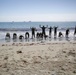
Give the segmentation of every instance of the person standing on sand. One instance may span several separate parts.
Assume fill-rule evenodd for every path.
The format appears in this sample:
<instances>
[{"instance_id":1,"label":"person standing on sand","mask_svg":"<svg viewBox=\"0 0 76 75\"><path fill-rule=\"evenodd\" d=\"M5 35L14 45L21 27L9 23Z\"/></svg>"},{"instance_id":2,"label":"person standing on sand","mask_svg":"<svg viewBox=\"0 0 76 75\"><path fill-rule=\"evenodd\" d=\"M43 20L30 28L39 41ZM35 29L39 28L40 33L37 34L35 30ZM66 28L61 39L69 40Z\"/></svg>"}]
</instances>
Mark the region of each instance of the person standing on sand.
<instances>
[{"instance_id":1,"label":"person standing on sand","mask_svg":"<svg viewBox=\"0 0 76 75\"><path fill-rule=\"evenodd\" d=\"M42 30L43 37L47 36L46 35L45 30L48 26L48 24L46 28L43 24L42 28L40 24L39 26Z\"/></svg>"},{"instance_id":2,"label":"person standing on sand","mask_svg":"<svg viewBox=\"0 0 76 75\"><path fill-rule=\"evenodd\" d=\"M52 30L53 28L51 26L47 29L49 29L49 37L51 37Z\"/></svg>"},{"instance_id":3,"label":"person standing on sand","mask_svg":"<svg viewBox=\"0 0 76 75\"><path fill-rule=\"evenodd\" d=\"M69 27L66 31L66 38L68 38L69 32Z\"/></svg>"},{"instance_id":4,"label":"person standing on sand","mask_svg":"<svg viewBox=\"0 0 76 75\"><path fill-rule=\"evenodd\" d=\"M32 32L32 40L34 36L35 39L35 33L36 29L37 28L34 27L30 28Z\"/></svg>"},{"instance_id":5,"label":"person standing on sand","mask_svg":"<svg viewBox=\"0 0 76 75\"><path fill-rule=\"evenodd\" d=\"M54 37L58 36L57 35L57 31L58 25L56 28L54 25Z\"/></svg>"},{"instance_id":6,"label":"person standing on sand","mask_svg":"<svg viewBox=\"0 0 76 75\"><path fill-rule=\"evenodd\" d=\"M74 35L76 35L76 25L75 28Z\"/></svg>"}]
</instances>

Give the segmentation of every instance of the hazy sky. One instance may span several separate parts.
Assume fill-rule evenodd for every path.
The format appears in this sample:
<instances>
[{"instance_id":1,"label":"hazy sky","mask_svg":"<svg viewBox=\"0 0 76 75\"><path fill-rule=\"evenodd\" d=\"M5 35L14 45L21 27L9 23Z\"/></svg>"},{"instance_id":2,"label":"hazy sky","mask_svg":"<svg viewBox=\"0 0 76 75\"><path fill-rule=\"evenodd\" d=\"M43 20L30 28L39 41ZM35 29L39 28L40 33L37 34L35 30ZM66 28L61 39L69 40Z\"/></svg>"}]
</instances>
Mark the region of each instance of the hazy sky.
<instances>
[{"instance_id":1,"label":"hazy sky","mask_svg":"<svg viewBox=\"0 0 76 75\"><path fill-rule=\"evenodd\" d=\"M29 20L34 21L76 21L76 0L0 0L0 21L31 21Z\"/></svg>"}]
</instances>

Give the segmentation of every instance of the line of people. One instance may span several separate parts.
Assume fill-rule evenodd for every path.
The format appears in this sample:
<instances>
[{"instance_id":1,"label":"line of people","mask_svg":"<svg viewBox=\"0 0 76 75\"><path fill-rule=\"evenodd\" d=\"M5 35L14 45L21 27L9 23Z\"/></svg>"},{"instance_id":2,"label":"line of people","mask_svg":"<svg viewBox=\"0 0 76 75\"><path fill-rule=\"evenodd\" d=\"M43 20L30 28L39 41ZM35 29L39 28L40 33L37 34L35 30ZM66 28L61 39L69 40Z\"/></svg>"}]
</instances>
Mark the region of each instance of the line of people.
<instances>
[{"instance_id":1,"label":"line of people","mask_svg":"<svg viewBox=\"0 0 76 75\"><path fill-rule=\"evenodd\" d=\"M51 39L52 33L53 28L54 30L54 37L57 37L57 32L58 26L50 27L52 26L48 27L48 25L46 26L43 25L42 27L41 25L39 26L42 30L42 32L41 33L37 33L36 36L37 38L42 37L43 38L44 36L44 38L48 37L46 34L46 28L50 29L49 30L49 36ZM31 28L32 34L32 38L35 38L35 31L37 31L37 29L33 27ZM65 36L67 37L65 38L68 38L70 30L68 27L66 30ZM60 31L58 37L63 37L63 33L61 32ZM74 35L76 35L76 27L75 25Z\"/></svg>"},{"instance_id":2,"label":"line of people","mask_svg":"<svg viewBox=\"0 0 76 75\"><path fill-rule=\"evenodd\" d=\"M36 37L39 38L45 38L45 40L48 36L47 34L46 36L46 29L49 29L49 38L51 38L52 34L52 30L54 29L54 37L57 37L57 32L58 26L50 27L52 26L48 27L48 25L46 26L42 25L44 26L39 25L39 26L42 30L42 32L38 33L40 32L37 32ZM30 27L32 34L32 38L35 38L35 32L38 30L34 27L32 27L31 29ZM68 37L70 29L68 29L70 28L66 29L66 34L65 32L66 37ZM25 39L28 39L30 35L29 36L29 32L26 32L25 34ZM17 38L17 34L15 32L13 35L13 39L16 39ZM58 37L63 37L63 33L61 32L60 31ZM22 34L21 36L20 34L19 39L23 39L24 37ZM10 38L10 34L8 33L7 32L6 37ZM75 25L74 35L76 35L76 27Z\"/></svg>"},{"instance_id":3,"label":"line of people","mask_svg":"<svg viewBox=\"0 0 76 75\"><path fill-rule=\"evenodd\" d=\"M48 37L46 34L46 29L47 27L49 30L49 36L50 38L51 37L52 31L53 28L51 26L48 28L48 24L47 26L42 25L44 26L39 25L39 26L42 30L42 32L41 33L36 33L38 34L36 35L39 39L39 35L40 34L40 36L45 37L45 38ZM31 28L32 34L32 38L35 38L35 31L37 31L37 29L33 27ZM54 27L54 34L55 38L57 34L57 28L59 27Z\"/></svg>"}]
</instances>

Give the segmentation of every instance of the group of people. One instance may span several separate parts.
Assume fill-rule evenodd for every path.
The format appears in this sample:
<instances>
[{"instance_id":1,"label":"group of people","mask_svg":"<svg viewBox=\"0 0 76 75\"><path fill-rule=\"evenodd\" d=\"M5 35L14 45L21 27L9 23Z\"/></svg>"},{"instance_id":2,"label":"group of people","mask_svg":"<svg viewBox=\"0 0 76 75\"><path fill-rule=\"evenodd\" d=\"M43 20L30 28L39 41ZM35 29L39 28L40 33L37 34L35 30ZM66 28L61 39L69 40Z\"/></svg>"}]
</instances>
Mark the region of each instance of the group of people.
<instances>
[{"instance_id":1,"label":"group of people","mask_svg":"<svg viewBox=\"0 0 76 75\"><path fill-rule=\"evenodd\" d=\"M46 34L46 29L49 29L49 35L50 39L52 35L52 30L54 31L54 35L55 39L57 36L57 32L58 26L50 27L52 26L48 27L48 25L46 26L42 25L44 26L39 25L40 29L41 27L42 32L37 32L36 37L39 38L47 38L49 36L47 35ZM38 30L34 27L32 27L31 29L30 27L32 34L32 38L35 38L35 32ZM66 30L65 36L68 37L69 35L70 28L69 30L69 28L67 29ZM25 38L28 39L29 37L29 32L26 32L25 35ZM17 38L17 34L15 32L13 35L13 39L16 39ZM63 37L63 33L61 32L59 32L58 37ZM22 34L21 36L20 34L19 39L23 39L24 37ZM8 33L7 32L6 37L9 37L10 39L10 34ZM76 35L76 27L75 25L74 35Z\"/></svg>"},{"instance_id":2,"label":"group of people","mask_svg":"<svg viewBox=\"0 0 76 75\"><path fill-rule=\"evenodd\" d=\"M41 33L37 33L36 37L37 35L38 39L40 37L44 37L44 38L48 37L46 34L46 28L50 29L49 30L49 36L51 39L52 33L53 28L54 30L54 37L58 36L57 35L57 32L58 26L50 27L52 26L48 27L48 25L46 26L43 25L42 27L41 25L39 26L42 30L42 32ZM37 31L37 29L33 27L31 28L32 34L32 38L35 38L35 31ZM68 38L70 29L68 27L66 30L65 36ZM63 33L61 32L60 31L58 37L63 37ZM75 28L74 35L76 35L76 26Z\"/></svg>"},{"instance_id":3,"label":"group of people","mask_svg":"<svg viewBox=\"0 0 76 75\"><path fill-rule=\"evenodd\" d=\"M46 32L46 28L48 28L49 30L49 35L51 38L52 30L53 29L50 25L49 29L47 24L47 26L42 25L44 26L39 25L41 26L39 26L42 30L42 32L41 33L37 33L36 37L37 36L38 37L42 35L42 37L46 37L45 38L47 37ZM32 34L32 38L35 38L35 31L37 31L37 29L33 27L31 28ZM57 28L59 27L54 27L54 34L55 38L57 34Z\"/></svg>"}]
</instances>

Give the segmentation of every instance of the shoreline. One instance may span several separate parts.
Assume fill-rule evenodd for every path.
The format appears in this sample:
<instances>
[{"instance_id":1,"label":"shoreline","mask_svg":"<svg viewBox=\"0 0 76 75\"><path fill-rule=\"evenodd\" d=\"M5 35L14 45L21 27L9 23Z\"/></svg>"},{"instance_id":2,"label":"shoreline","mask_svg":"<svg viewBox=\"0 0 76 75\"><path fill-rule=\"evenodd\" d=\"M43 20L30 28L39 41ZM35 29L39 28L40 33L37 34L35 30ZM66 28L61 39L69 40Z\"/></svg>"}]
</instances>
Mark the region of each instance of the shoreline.
<instances>
[{"instance_id":1,"label":"shoreline","mask_svg":"<svg viewBox=\"0 0 76 75\"><path fill-rule=\"evenodd\" d=\"M76 44L76 41L68 41L64 40L66 41L39 41L31 42L33 41L27 42L2 42L1 41L0 46L3 45L11 46L14 45L14 46L19 44L25 46L26 44L30 45L31 44L35 45L36 43L36 45L41 44L41 45L45 44L43 45L50 44L66 44L64 43L68 44L68 43L72 44Z\"/></svg>"}]
</instances>

